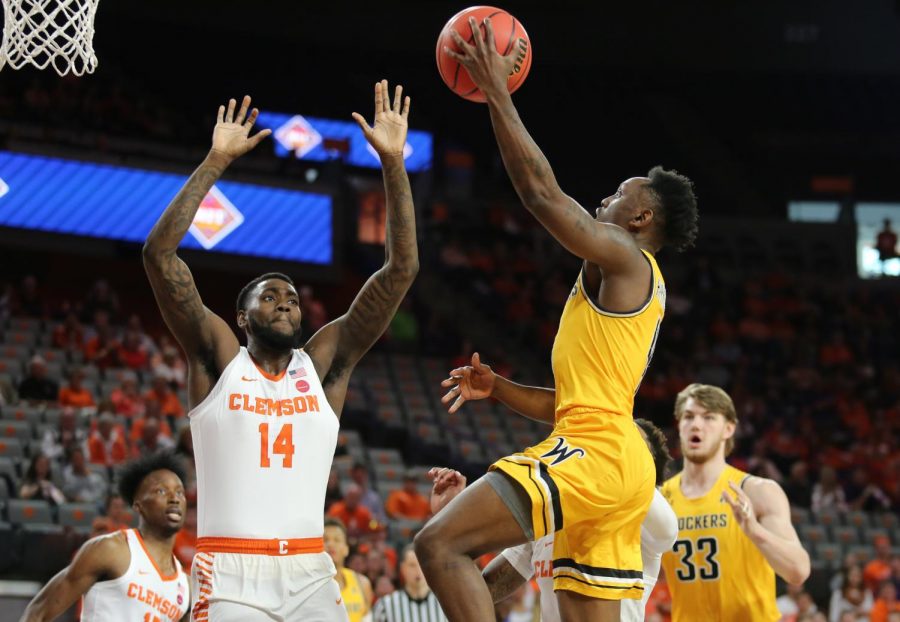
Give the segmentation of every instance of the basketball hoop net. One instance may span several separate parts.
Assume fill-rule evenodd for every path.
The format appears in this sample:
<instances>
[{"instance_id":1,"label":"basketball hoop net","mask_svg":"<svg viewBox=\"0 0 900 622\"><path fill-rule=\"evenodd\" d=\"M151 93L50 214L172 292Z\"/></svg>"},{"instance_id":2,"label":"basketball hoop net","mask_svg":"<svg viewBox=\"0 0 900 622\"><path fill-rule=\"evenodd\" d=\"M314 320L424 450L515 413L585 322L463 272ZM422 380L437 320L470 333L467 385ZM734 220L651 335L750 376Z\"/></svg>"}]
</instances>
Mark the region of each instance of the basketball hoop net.
<instances>
[{"instance_id":1,"label":"basketball hoop net","mask_svg":"<svg viewBox=\"0 0 900 622\"><path fill-rule=\"evenodd\" d=\"M77 76L93 72L98 64L92 45L94 30L94 20L99 0L2 0L4 11L3 39L0 48L0 70L8 63L13 69L19 69L29 62L41 70L51 65L61 77L70 72Z\"/></svg>"}]
</instances>

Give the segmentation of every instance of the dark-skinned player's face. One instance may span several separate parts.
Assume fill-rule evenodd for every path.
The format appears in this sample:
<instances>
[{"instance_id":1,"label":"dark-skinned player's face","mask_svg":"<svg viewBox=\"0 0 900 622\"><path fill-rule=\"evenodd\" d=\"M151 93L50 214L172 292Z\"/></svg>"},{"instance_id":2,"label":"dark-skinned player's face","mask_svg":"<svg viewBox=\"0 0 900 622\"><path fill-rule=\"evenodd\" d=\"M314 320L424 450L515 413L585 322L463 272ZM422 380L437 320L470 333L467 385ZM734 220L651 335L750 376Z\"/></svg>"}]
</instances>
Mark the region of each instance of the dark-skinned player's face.
<instances>
[{"instance_id":1,"label":"dark-skinned player's face","mask_svg":"<svg viewBox=\"0 0 900 622\"><path fill-rule=\"evenodd\" d=\"M149 473L141 483L135 496L134 505L135 509L147 524L167 535L172 535L179 531L183 525L186 512L186 497L183 483L177 475L169 470L162 469Z\"/></svg>"},{"instance_id":2,"label":"dark-skinned player's face","mask_svg":"<svg viewBox=\"0 0 900 622\"><path fill-rule=\"evenodd\" d=\"M242 326L250 336L267 348L273 350L285 350L299 347L301 334L301 315L298 292L289 282L274 278L260 282L250 293L247 300L247 307L244 312L246 321Z\"/></svg>"},{"instance_id":3,"label":"dark-skinned player's face","mask_svg":"<svg viewBox=\"0 0 900 622\"><path fill-rule=\"evenodd\" d=\"M644 185L650 180L646 177L633 177L621 183L615 193L602 200L601 205L595 212L597 221L611 224L615 224L630 231L629 223L645 209Z\"/></svg>"}]
</instances>

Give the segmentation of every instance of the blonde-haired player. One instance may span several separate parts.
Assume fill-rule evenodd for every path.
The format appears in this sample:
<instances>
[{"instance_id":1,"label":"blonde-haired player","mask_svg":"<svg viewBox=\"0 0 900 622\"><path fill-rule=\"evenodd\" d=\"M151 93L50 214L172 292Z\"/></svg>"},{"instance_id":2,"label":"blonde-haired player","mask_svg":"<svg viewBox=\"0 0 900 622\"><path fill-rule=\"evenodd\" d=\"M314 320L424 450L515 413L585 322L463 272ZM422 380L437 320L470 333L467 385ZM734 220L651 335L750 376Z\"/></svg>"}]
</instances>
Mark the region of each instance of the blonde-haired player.
<instances>
[{"instance_id":1,"label":"blonde-haired player","mask_svg":"<svg viewBox=\"0 0 900 622\"><path fill-rule=\"evenodd\" d=\"M324 534L323 538L326 551L333 561L337 571L335 578L340 588L341 599L348 613L349 622L371 622L371 604L373 600L373 592L371 583L367 577L345 567L344 563L350 552L346 527L339 519L332 517L326 517L324 523Z\"/></svg>"},{"instance_id":2,"label":"blonde-haired player","mask_svg":"<svg viewBox=\"0 0 900 622\"><path fill-rule=\"evenodd\" d=\"M662 492L678 516L679 534L672 551L663 556L663 566L672 596L672 622L704 620L727 620L731 622L771 622L781 619L775 604L775 573L791 584L801 584L810 574L810 561L791 523L788 499L780 486L772 480L749 475L727 464L725 459L732 449L738 420L733 402L725 391L712 385L691 384L677 395L675 411L684 463L683 470L663 484Z\"/></svg>"}]
</instances>

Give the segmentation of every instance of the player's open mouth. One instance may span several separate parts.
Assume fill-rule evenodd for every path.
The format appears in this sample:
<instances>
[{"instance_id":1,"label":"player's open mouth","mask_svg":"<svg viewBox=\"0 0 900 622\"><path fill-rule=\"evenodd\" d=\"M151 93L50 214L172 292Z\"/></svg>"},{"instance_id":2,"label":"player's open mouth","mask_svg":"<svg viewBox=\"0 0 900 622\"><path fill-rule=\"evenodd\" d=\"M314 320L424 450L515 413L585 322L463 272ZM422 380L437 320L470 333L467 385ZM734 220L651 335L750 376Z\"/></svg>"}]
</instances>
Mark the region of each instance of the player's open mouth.
<instances>
[{"instance_id":1,"label":"player's open mouth","mask_svg":"<svg viewBox=\"0 0 900 622\"><path fill-rule=\"evenodd\" d=\"M169 510L166 514L167 518L172 521L180 521L182 517L182 513L178 510Z\"/></svg>"},{"instance_id":2,"label":"player's open mouth","mask_svg":"<svg viewBox=\"0 0 900 622\"><path fill-rule=\"evenodd\" d=\"M698 435L694 435L689 438L689 444L692 445L699 445L702 441L702 440Z\"/></svg>"}]
</instances>

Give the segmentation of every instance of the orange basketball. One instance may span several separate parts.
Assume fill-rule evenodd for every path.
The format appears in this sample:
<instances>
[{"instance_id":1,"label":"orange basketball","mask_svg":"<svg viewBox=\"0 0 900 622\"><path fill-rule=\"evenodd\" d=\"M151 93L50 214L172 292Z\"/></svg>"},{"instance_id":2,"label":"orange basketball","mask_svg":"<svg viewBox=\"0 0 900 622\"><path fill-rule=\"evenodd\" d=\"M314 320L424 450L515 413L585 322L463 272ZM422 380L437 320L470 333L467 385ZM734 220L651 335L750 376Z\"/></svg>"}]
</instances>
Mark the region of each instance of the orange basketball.
<instances>
[{"instance_id":1,"label":"orange basketball","mask_svg":"<svg viewBox=\"0 0 900 622\"><path fill-rule=\"evenodd\" d=\"M494 34L494 46L501 55L516 53L516 62L514 68L508 79L508 89L511 94L519 88L529 73L532 60L532 52L529 38L521 23L503 9L486 6L474 6L466 9L458 13L449 20L440 33L436 48L436 57L439 73L448 87L463 98L477 102L485 102L484 95L471 79L465 68L444 52L444 46L456 52L460 51L450 33L455 30L468 42L474 44L473 33L468 21L473 16L479 26L479 36L484 37L484 19L490 16Z\"/></svg>"}]
</instances>

